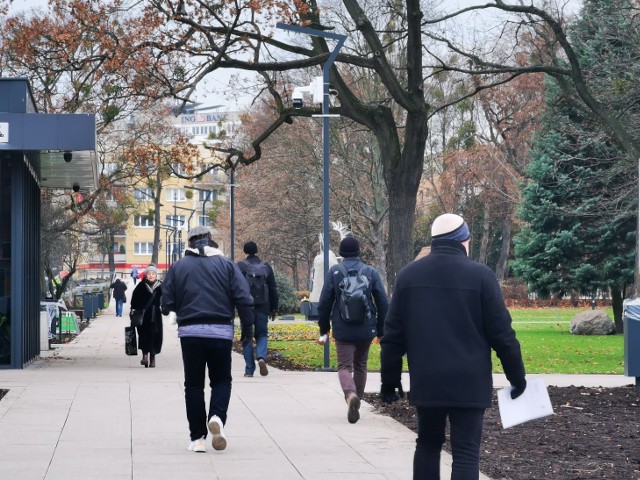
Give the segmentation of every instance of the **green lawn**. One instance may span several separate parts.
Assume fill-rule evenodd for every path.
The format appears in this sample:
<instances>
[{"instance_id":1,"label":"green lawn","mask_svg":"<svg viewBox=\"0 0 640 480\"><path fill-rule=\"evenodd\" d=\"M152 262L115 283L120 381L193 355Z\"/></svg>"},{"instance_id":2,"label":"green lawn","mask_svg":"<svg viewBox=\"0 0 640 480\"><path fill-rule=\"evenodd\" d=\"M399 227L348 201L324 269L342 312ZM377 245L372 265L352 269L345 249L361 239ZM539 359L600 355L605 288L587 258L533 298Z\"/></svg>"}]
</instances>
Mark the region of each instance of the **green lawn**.
<instances>
[{"instance_id":1,"label":"green lawn","mask_svg":"<svg viewBox=\"0 0 640 480\"><path fill-rule=\"evenodd\" d=\"M528 373L550 373L569 374L573 373L610 374L623 374L623 335L601 336L574 336L569 333L569 324L573 315L585 309L550 309L511 309L515 329L521 344L525 366ZM324 347L315 343L318 337L317 325L310 323L299 325L270 325L270 337L269 348L278 350L282 354L297 363L305 365L310 368L321 369L324 364ZM379 345L373 343L369 358L369 369L373 371L379 370ZM331 353L331 368L336 368L335 349L332 344ZM494 353L494 372L502 372L501 366ZM610 318L613 313L609 310Z\"/></svg>"}]
</instances>

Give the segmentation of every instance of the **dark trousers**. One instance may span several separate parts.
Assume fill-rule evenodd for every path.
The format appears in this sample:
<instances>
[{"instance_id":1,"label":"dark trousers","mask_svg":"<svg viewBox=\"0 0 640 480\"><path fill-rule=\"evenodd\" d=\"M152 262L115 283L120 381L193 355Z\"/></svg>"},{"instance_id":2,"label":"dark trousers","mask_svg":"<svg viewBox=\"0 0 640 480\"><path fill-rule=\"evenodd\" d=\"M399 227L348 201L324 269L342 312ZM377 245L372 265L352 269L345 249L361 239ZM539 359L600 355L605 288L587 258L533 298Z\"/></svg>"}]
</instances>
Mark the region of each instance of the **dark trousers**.
<instances>
[{"instance_id":1,"label":"dark trousers","mask_svg":"<svg viewBox=\"0 0 640 480\"><path fill-rule=\"evenodd\" d=\"M206 436L208 431L207 424L212 415L217 415L226 425L228 405L230 400L232 379L231 372L231 361L232 341L228 340L196 337L181 337L181 344L185 381L185 398L187 418L189 423L191 441ZM209 414L206 413L204 388L205 378L205 365L208 369L211 391Z\"/></svg>"},{"instance_id":2,"label":"dark trousers","mask_svg":"<svg viewBox=\"0 0 640 480\"><path fill-rule=\"evenodd\" d=\"M440 460L441 450L445 440L445 430L447 417L449 418L451 447L453 460L451 480L479 480L479 453L483 427L484 409L478 408L457 408L443 407L437 408L417 407L418 425L418 435L414 459L414 480L440 480Z\"/></svg>"},{"instance_id":3,"label":"dark trousers","mask_svg":"<svg viewBox=\"0 0 640 480\"><path fill-rule=\"evenodd\" d=\"M254 315L255 319L254 326L254 335L256 346L256 355L258 359L262 358L266 361L267 357L268 335L268 313L254 310ZM245 373L252 375L254 374L256 367L254 356L254 347L253 342L249 342L243 349L243 354L246 364Z\"/></svg>"},{"instance_id":4,"label":"dark trousers","mask_svg":"<svg viewBox=\"0 0 640 480\"><path fill-rule=\"evenodd\" d=\"M367 377L367 371L368 355L372 339L355 342L345 342L335 341L338 366L338 373L340 384L346 399L351 394L355 393L358 397L363 398Z\"/></svg>"}]
</instances>

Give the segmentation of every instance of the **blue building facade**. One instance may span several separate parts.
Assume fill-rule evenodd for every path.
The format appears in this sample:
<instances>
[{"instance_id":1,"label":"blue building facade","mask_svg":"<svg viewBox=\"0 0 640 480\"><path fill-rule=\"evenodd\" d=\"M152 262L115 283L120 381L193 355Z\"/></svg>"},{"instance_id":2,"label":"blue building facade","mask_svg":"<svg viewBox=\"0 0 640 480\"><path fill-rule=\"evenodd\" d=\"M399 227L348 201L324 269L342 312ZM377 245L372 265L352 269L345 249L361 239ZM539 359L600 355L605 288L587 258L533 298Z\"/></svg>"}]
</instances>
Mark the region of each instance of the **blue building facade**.
<instances>
[{"instance_id":1,"label":"blue building facade","mask_svg":"<svg viewBox=\"0 0 640 480\"><path fill-rule=\"evenodd\" d=\"M0 78L0 368L22 368L40 354L40 278L41 274L40 251L40 194L42 188L71 189L75 186L88 190L96 189L97 182L97 164L95 156L96 135L94 114L38 114L28 80L23 78Z\"/></svg>"}]
</instances>

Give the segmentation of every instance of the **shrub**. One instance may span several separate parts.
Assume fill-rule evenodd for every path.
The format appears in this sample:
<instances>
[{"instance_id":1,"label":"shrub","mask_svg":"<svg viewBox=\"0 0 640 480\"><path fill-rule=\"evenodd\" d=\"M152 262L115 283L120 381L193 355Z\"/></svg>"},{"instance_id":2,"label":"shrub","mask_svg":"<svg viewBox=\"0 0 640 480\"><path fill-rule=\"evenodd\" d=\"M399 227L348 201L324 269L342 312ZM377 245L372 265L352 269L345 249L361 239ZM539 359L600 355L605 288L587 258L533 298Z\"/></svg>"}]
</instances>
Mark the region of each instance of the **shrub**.
<instances>
[{"instance_id":1,"label":"shrub","mask_svg":"<svg viewBox=\"0 0 640 480\"><path fill-rule=\"evenodd\" d=\"M293 286L292 280L284 274L278 271L274 271L275 280L279 297L279 302L278 313L281 314L297 313L299 310L299 301Z\"/></svg>"}]
</instances>

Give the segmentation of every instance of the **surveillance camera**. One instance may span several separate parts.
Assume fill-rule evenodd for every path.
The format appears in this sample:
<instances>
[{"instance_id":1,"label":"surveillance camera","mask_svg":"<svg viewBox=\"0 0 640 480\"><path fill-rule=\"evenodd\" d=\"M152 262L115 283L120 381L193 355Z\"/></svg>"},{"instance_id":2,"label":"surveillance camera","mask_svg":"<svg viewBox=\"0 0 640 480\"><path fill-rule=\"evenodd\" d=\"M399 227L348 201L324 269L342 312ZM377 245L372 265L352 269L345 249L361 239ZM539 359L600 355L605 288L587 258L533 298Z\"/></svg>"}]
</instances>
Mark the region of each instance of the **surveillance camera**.
<instances>
[{"instance_id":1,"label":"surveillance camera","mask_svg":"<svg viewBox=\"0 0 640 480\"><path fill-rule=\"evenodd\" d=\"M295 90L294 91L292 95L292 103L294 108L298 109L302 108L304 103L303 94L302 92Z\"/></svg>"},{"instance_id":2,"label":"surveillance camera","mask_svg":"<svg viewBox=\"0 0 640 480\"><path fill-rule=\"evenodd\" d=\"M80 186L78 182L74 182L72 186L72 188L74 192L78 192L80 190Z\"/></svg>"},{"instance_id":3,"label":"surveillance camera","mask_svg":"<svg viewBox=\"0 0 640 480\"><path fill-rule=\"evenodd\" d=\"M337 90L333 88L329 88L329 95L333 96L337 96L338 95L338 91Z\"/></svg>"},{"instance_id":4,"label":"surveillance camera","mask_svg":"<svg viewBox=\"0 0 640 480\"><path fill-rule=\"evenodd\" d=\"M66 151L63 154L64 161L68 163L72 161L72 152Z\"/></svg>"}]
</instances>

